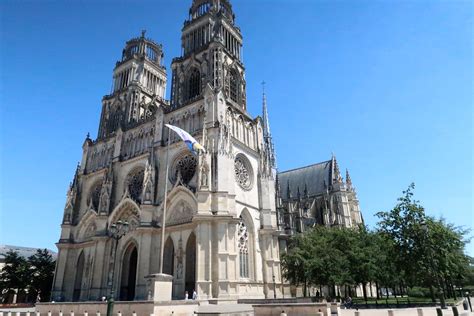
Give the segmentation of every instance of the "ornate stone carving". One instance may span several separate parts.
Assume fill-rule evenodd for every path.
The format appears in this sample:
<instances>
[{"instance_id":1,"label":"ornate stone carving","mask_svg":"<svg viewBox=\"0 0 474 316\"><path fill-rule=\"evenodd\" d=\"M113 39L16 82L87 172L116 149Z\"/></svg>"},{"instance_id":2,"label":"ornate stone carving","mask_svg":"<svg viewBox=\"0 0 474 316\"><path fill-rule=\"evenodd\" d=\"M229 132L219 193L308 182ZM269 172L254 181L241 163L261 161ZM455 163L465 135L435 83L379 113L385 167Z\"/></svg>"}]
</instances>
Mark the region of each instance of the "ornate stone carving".
<instances>
[{"instance_id":1,"label":"ornate stone carving","mask_svg":"<svg viewBox=\"0 0 474 316\"><path fill-rule=\"evenodd\" d=\"M102 186L100 197L99 210L98 208L99 214L108 214L110 205L110 197L112 186L112 179L105 177Z\"/></svg>"},{"instance_id":2,"label":"ornate stone carving","mask_svg":"<svg viewBox=\"0 0 474 316\"><path fill-rule=\"evenodd\" d=\"M135 201L139 203L141 203L141 198L143 189L144 177L144 171L145 170L141 169L129 175L127 185L128 190L131 198Z\"/></svg>"},{"instance_id":3,"label":"ornate stone carving","mask_svg":"<svg viewBox=\"0 0 474 316\"><path fill-rule=\"evenodd\" d=\"M202 160L201 172L200 177L200 188L203 189L207 189L208 187L208 178L209 168L205 157L203 157Z\"/></svg>"},{"instance_id":4,"label":"ornate stone carving","mask_svg":"<svg viewBox=\"0 0 474 316\"><path fill-rule=\"evenodd\" d=\"M245 190L250 190L252 187L253 181L253 173L250 164L246 158L242 155L238 155L235 159L234 163L234 167L235 177L236 181L241 188Z\"/></svg>"},{"instance_id":5,"label":"ornate stone carving","mask_svg":"<svg viewBox=\"0 0 474 316\"><path fill-rule=\"evenodd\" d=\"M195 156L191 154L187 154L178 159L175 163L172 169L173 170L172 174L172 178L170 180L175 184L179 178L183 185L187 185L191 181L195 174L197 167L197 160Z\"/></svg>"},{"instance_id":6,"label":"ornate stone carving","mask_svg":"<svg viewBox=\"0 0 474 316\"><path fill-rule=\"evenodd\" d=\"M189 222L191 221L194 213L192 209L188 204L183 201L182 201L178 203L178 204L170 213L167 220L167 225L172 225L184 223Z\"/></svg>"},{"instance_id":7,"label":"ornate stone carving","mask_svg":"<svg viewBox=\"0 0 474 316\"><path fill-rule=\"evenodd\" d=\"M143 195L142 200L144 204L152 204L154 199L154 170L153 163L147 160L147 164L144 173Z\"/></svg>"},{"instance_id":8,"label":"ornate stone carving","mask_svg":"<svg viewBox=\"0 0 474 316\"><path fill-rule=\"evenodd\" d=\"M96 211L99 209L100 197L101 199L102 184L103 183L99 182L95 184L94 184L90 191L89 198L90 204L95 211Z\"/></svg>"},{"instance_id":9,"label":"ornate stone carving","mask_svg":"<svg viewBox=\"0 0 474 316\"><path fill-rule=\"evenodd\" d=\"M249 233L247 228L241 216L238 229L238 242L239 256L240 278L249 278Z\"/></svg>"}]
</instances>

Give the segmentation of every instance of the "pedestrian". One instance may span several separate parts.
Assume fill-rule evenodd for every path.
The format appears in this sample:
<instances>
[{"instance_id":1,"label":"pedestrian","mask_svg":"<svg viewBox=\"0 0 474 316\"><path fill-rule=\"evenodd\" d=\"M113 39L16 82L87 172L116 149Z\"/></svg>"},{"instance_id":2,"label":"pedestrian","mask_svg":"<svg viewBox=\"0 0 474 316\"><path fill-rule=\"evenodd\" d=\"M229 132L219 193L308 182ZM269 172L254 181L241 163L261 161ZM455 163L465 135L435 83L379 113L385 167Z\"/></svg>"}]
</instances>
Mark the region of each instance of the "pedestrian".
<instances>
[{"instance_id":1,"label":"pedestrian","mask_svg":"<svg viewBox=\"0 0 474 316\"><path fill-rule=\"evenodd\" d=\"M193 291L192 299L195 300L197 299L197 293L195 289Z\"/></svg>"},{"instance_id":2,"label":"pedestrian","mask_svg":"<svg viewBox=\"0 0 474 316\"><path fill-rule=\"evenodd\" d=\"M188 291L185 291L185 300L188 300L189 296Z\"/></svg>"}]
</instances>

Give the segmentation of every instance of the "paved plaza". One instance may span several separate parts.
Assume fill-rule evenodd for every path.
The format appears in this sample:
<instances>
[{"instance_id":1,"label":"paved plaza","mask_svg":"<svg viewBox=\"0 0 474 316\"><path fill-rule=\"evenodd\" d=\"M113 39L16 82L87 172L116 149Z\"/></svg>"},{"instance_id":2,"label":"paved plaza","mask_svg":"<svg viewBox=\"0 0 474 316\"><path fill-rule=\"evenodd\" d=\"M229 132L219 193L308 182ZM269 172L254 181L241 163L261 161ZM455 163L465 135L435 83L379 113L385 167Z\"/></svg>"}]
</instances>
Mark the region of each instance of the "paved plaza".
<instances>
[{"instance_id":1,"label":"paved plaza","mask_svg":"<svg viewBox=\"0 0 474 316\"><path fill-rule=\"evenodd\" d=\"M388 316L389 309L360 309L359 312L360 312L359 316ZM406 308L404 309L393 309L393 316L418 316L417 308ZM428 307L426 308L422 308L423 312L423 316L437 316L436 308L432 307ZM355 309L341 309L340 316L355 316ZM474 316L474 313L462 310L462 306L458 306L458 311L460 316L466 315ZM447 309L443 310L443 316L454 316L451 306Z\"/></svg>"}]
</instances>

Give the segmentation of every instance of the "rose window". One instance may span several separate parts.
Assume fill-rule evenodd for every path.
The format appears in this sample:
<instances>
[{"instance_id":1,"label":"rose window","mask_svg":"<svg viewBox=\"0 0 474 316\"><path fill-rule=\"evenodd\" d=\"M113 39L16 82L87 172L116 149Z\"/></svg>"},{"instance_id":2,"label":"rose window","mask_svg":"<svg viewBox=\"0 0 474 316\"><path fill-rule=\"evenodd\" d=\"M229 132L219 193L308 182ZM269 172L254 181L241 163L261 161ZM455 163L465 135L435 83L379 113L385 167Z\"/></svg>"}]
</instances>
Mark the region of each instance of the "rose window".
<instances>
[{"instance_id":1,"label":"rose window","mask_svg":"<svg viewBox=\"0 0 474 316\"><path fill-rule=\"evenodd\" d=\"M128 188L130 195L133 200L137 202L141 202L141 197L143 188L144 174L144 170L139 170L141 171L136 172L129 177L128 184Z\"/></svg>"},{"instance_id":2,"label":"rose window","mask_svg":"<svg viewBox=\"0 0 474 316\"><path fill-rule=\"evenodd\" d=\"M178 174L183 184L188 184L192 179L193 178L196 171L197 165L197 161L194 155L187 155L178 160L173 169L174 170L173 175L172 182L176 182L178 178Z\"/></svg>"},{"instance_id":3,"label":"rose window","mask_svg":"<svg viewBox=\"0 0 474 316\"><path fill-rule=\"evenodd\" d=\"M98 210L100 199L101 190L102 186L100 182L99 182L92 188L89 199L91 200L93 208L96 210Z\"/></svg>"},{"instance_id":4,"label":"rose window","mask_svg":"<svg viewBox=\"0 0 474 316\"><path fill-rule=\"evenodd\" d=\"M241 156L237 156L234 163L234 167L235 177L237 182L243 189L247 190L251 189L252 183L252 173L250 165L247 160L243 157Z\"/></svg>"}]
</instances>

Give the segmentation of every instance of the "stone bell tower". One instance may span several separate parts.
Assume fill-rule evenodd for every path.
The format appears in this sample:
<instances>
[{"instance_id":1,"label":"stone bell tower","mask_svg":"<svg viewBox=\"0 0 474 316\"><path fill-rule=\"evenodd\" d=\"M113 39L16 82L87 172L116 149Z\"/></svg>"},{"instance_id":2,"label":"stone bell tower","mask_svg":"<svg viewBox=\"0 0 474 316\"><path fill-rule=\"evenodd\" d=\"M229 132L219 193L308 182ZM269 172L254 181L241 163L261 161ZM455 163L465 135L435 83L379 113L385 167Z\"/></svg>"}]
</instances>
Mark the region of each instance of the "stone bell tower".
<instances>
[{"instance_id":1,"label":"stone bell tower","mask_svg":"<svg viewBox=\"0 0 474 316\"><path fill-rule=\"evenodd\" d=\"M105 138L111 136L120 127L122 130L130 126L139 124L144 121L152 117L156 108L145 105L152 104L151 99L163 101L165 97L166 85L166 68L162 65L163 55L162 46L149 39L145 38L145 31L142 31L141 36L128 41L122 53L122 58L117 62L113 72L113 84L111 94L104 97L102 104L102 111L98 134L99 139Z\"/></svg>"},{"instance_id":2,"label":"stone bell tower","mask_svg":"<svg viewBox=\"0 0 474 316\"><path fill-rule=\"evenodd\" d=\"M275 162L268 121L259 117L253 119L247 111L245 69L242 60L242 34L236 22L231 3L227 0L194 0L189 11L189 16L183 25L181 39L182 56L172 60L172 78L169 122L192 132L195 122L185 118L196 109L201 109L204 113L202 132L198 131L198 138L208 151L198 158L198 184L196 192L198 209L193 221L198 224L198 244L205 249L212 249L208 256L197 254L197 284L199 291L210 297L231 299L241 297L273 297L273 278L280 284L280 272L275 201ZM263 117L268 118L265 100ZM281 292L279 287L275 290Z\"/></svg>"}]
</instances>

